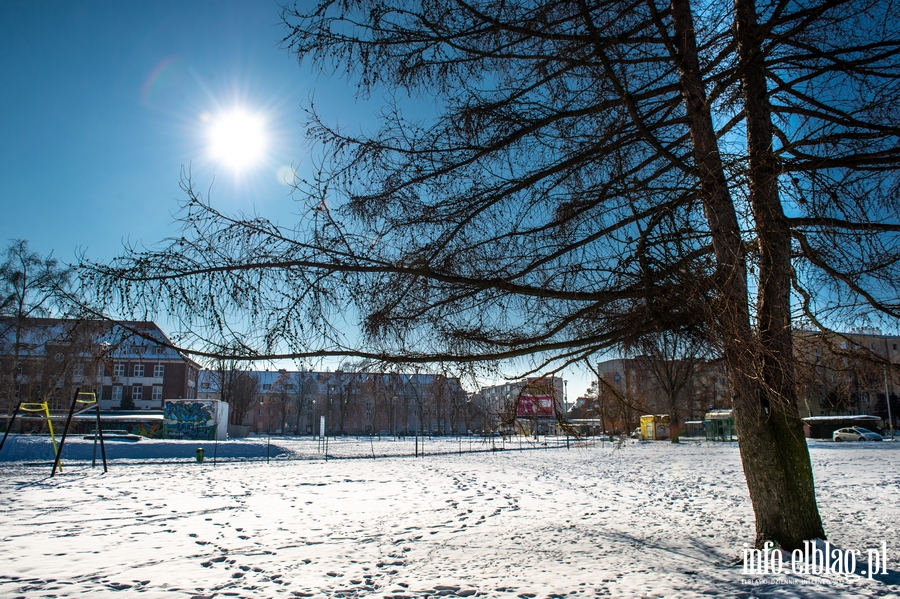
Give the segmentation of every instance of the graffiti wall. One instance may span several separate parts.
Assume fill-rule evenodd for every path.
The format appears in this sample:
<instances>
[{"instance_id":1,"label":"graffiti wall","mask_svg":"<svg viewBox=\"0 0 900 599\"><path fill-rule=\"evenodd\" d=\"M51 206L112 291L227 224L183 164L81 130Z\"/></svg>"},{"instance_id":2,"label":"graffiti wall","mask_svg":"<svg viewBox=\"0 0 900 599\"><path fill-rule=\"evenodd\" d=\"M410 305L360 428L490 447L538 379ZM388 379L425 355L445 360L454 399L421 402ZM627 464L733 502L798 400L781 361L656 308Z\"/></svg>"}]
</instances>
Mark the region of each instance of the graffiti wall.
<instances>
[{"instance_id":1,"label":"graffiti wall","mask_svg":"<svg viewBox=\"0 0 900 599\"><path fill-rule=\"evenodd\" d=\"M163 433L165 437L173 439L212 440L218 438L223 441L226 437L228 407L226 403L216 400L168 400L164 402L163 423Z\"/></svg>"}]
</instances>

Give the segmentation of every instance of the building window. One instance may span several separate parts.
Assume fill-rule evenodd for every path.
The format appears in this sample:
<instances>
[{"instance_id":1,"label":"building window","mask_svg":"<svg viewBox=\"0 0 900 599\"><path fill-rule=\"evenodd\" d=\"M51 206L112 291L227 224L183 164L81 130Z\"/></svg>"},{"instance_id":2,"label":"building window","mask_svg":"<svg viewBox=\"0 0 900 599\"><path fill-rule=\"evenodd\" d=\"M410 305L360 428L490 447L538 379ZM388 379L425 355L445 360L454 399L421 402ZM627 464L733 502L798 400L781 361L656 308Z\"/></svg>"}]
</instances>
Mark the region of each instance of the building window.
<instances>
[{"instance_id":1,"label":"building window","mask_svg":"<svg viewBox=\"0 0 900 599\"><path fill-rule=\"evenodd\" d=\"M135 364L133 368L133 376L138 377L143 377L144 375L144 365L142 364Z\"/></svg>"},{"instance_id":2,"label":"building window","mask_svg":"<svg viewBox=\"0 0 900 599\"><path fill-rule=\"evenodd\" d=\"M114 401L122 401L122 395L123 385L114 385L112 388L112 395L111 399Z\"/></svg>"},{"instance_id":3,"label":"building window","mask_svg":"<svg viewBox=\"0 0 900 599\"><path fill-rule=\"evenodd\" d=\"M98 371L97 369L98 374L98 378L102 378L104 376L105 372L105 367L102 363L98 365Z\"/></svg>"},{"instance_id":4,"label":"building window","mask_svg":"<svg viewBox=\"0 0 900 599\"><path fill-rule=\"evenodd\" d=\"M143 385L133 385L132 388L132 400L137 401L142 400L143 390Z\"/></svg>"},{"instance_id":5,"label":"building window","mask_svg":"<svg viewBox=\"0 0 900 599\"><path fill-rule=\"evenodd\" d=\"M162 378L164 375L164 365L158 364L153 367L155 368L154 369L153 376L157 378Z\"/></svg>"},{"instance_id":6,"label":"building window","mask_svg":"<svg viewBox=\"0 0 900 599\"><path fill-rule=\"evenodd\" d=\"M271 388L271 384L264 384L263 387L263 391L269 391Z\"/></svg>"},{"instance_id":7,"label":"building window","mask_svg":"<svg viewBox=\"0 0 900 599\"><path fill-rule=\"evenodd\" d=\"M161 401L163 397L162 389L162 385L154 385L152 388L152 401Z\"/></svg>"},{"instance_id":8,"label":"building window","mask_svg":"<svg viewBox=\"0 0 900 599\"><path fill-rule=\"evenodd\" d=\"M125 364L121 363L115 363L113 371L113 376L120 377L125 377Z\"/></svg>"},{"instance_id":9,"label":"building window","mask_svg":"<svg viewBox=\"0 0 900 599\"><path fill-rule=\"evenodd\" d=\"M73 370L72 372L74 382L82 382L84 375L84 364L80 363L73 365Z\"/></svg>"}]
</instances>

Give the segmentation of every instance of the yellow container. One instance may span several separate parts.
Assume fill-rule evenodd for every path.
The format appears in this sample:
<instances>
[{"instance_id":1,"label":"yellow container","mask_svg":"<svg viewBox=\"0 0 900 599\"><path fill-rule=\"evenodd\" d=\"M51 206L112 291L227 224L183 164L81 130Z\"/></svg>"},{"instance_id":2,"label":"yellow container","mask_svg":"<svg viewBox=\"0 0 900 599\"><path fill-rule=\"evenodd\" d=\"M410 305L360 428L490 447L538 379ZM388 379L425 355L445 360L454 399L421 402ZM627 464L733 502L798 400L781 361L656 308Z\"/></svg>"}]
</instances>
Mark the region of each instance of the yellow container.
<instances>
[{"instance_id":1,"label":"yellow container","mask_svg":"<svg viewBox=\"0 0 900 599\"><path fill-rule=\"evenodd\" d=\"M640 417L641 440L659 440L670 438L669 415L645 415Z\"/></svg>"}]
</instances>

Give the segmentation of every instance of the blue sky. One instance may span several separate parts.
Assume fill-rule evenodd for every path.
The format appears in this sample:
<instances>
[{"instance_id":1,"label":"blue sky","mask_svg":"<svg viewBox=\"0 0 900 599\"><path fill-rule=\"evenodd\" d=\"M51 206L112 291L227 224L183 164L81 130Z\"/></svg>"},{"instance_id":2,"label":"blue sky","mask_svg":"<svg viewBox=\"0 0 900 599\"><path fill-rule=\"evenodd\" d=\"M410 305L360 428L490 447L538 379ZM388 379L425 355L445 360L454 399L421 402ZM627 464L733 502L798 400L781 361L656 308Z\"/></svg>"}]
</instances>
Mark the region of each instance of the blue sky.
<instances>
[{"instance_id":1,"label":"blue sky","mask_svg":"<svg viewBox=\"0 0 900 599\"><path fill-rule=\"evenodd\" d=\"M310 162L304 151L301 103L308 103L314 91L316 103L334 107L334 116L354 110L353 89L338 81L329 83L299 64L279 43L285 31L279 20L279 6L273 1L44 2L19 0L0 3L0 195L3 205L0 238L5 246L11 238L27 238L35 251L72 261L79 246L94 260L106 260L120 253L123 239L151 244L176 233L171 214L178 208L180 168L190 166L197 186L205 192L212 186L213 204L225 210L256 211L275 220L288 221L294 207L287 186L278 180L291 165L302 169ZM265 154L250 167L237 171L210 153L210 128L217 117L238 108L260 120L265 139Z\"/></svg>"},{"instance_id":2,"label":"blue sky","mask_svg":"<svg viewBox=\"0 0 900 599\"><path fill-rule=\"evenodd\" d=\"M211 189L212 205L226 212L254 212L282 224L295 223L297 209L282 178L290 167L303 174L312 164L311 150L305 145L302 107L312 100L328 122L355 129L371 124L381 98L367 105L354 99L354 88L341 79L329 80L299 64L280 44L285 32L277 2L267 0L114 2L100 1L60 2L5 0L0 5L0 241L5 248L13 237L29 240L32 250L72 263L81 249L94 261L105 261L121 254L124 240L150 246L178 233L172 217L184 195L179 187L181 167L190 168L196 187L204 193ZM210 129L219 117L238 108L262 121L266 149L252 165L238 171L211 153ZM578 396L590 382L584 372L568 372L570 399ZM159 323L171 333L164 319Z\"/></svg>"}]
</instances>

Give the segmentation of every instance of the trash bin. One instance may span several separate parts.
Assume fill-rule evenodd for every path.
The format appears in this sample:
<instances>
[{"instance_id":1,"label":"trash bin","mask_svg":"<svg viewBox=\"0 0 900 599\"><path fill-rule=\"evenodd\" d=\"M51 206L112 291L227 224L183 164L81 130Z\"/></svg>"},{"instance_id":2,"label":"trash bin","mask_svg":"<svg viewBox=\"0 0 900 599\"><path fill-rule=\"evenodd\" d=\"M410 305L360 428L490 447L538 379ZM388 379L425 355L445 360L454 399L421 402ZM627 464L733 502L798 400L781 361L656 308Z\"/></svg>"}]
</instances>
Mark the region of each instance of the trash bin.
<instances>
[{"instance_id":1,"label":"trash bin","mask_svg":"<svg viewBox=\"0 0 900 599\"><path fill-rule=\"evenodd\" d=\"M201 464L204 460L204 448L201 447L196 450L196 461Z\"/></svg>"}]
</instances>

